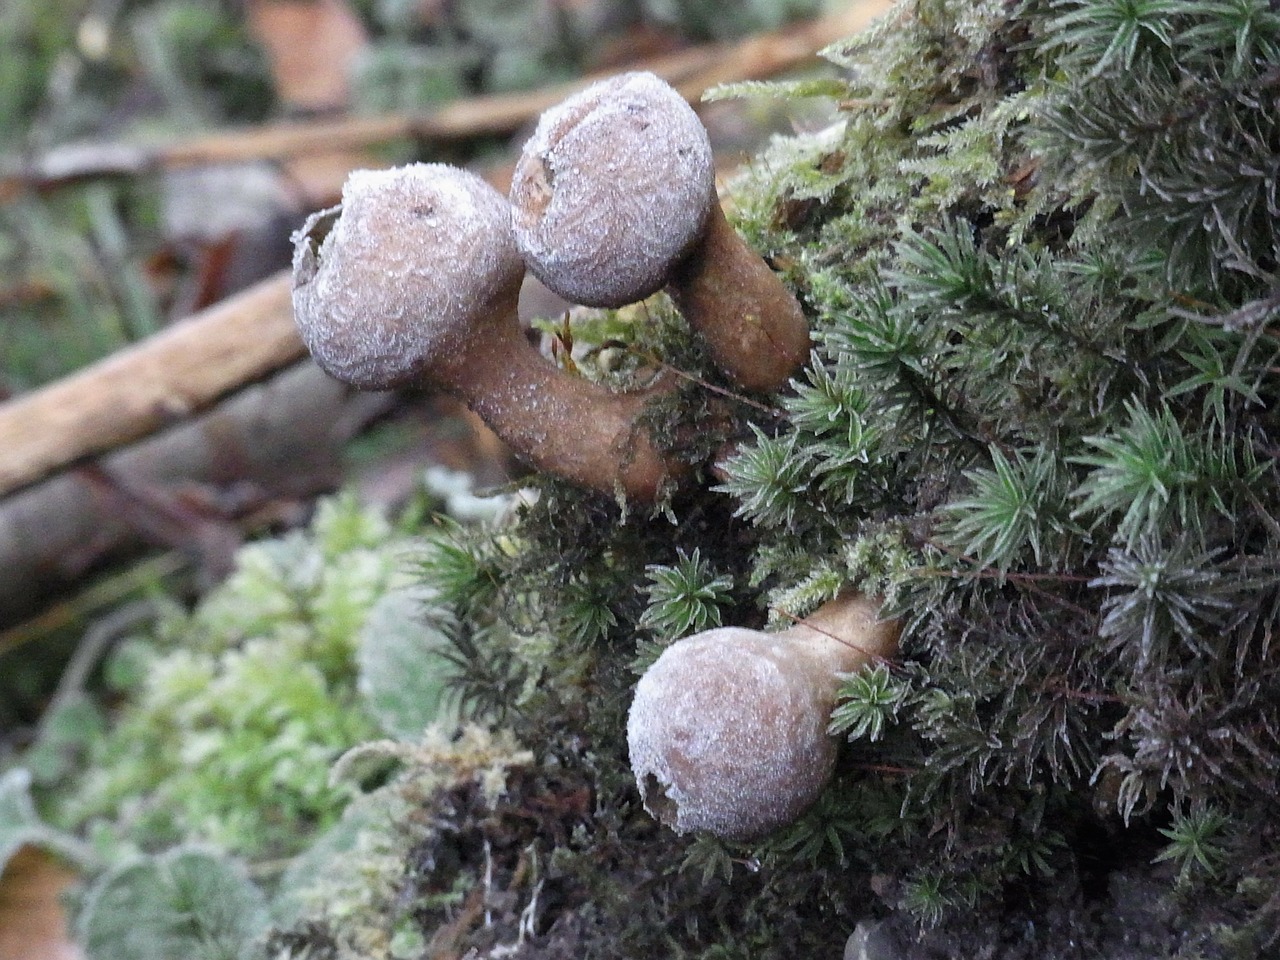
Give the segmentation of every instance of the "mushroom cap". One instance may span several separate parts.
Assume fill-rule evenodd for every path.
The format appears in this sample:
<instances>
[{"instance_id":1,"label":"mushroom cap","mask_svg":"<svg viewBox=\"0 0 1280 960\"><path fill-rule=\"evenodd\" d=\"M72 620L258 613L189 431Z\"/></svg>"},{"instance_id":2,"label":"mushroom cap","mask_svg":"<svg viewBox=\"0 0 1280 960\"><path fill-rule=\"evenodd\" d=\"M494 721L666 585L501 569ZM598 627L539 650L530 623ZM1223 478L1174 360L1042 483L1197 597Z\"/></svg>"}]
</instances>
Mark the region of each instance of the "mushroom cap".
<instances>
[{"instance_id":1,"label":"mushroom cap","mask_svg":"<svg viewBox=\"0 0 1280 960\"><path fill-rule=\"evenodd\" d=\"M443 360L453 361L480 324L498 322L493 306L518 288L525 269L511 234L507 199L475 174L442 164L415 164L394 169L353 171L344 185L341 205L312 215L294 235L293 294L295 317L304 342L319 365L337 379L364 389L386 389L422 382L431 367Z\"/></svg>"},{"instance_id":2,"label":"mushroom cap","mask_svg":"<svg viewBox=\"0 0 1280 960\"><path fill-rule=\"evenodd\" d=\"M715 199L714 161L706 130L682 96L653 73L632 72L605 79L576 94L542 116L515 169L510 193L515 238L532 272L551 290L571 301L591 306L616 307L645 298L665 285L670 267L687 253L700 236Z\"/></svg>"},{"instance_id":3,"label":"mushroom cap","mask_svg":"<svg viewBox=\"0 0 1280 960\"><path fill-rule=\"evenodd\" d=\"M751 839L793 821L818 797L832 773L836 748L826 729L838 680L824 663L808 656L804 644L786 636L730 627L707 631L671 645L639 680L627 722L631 764L647 811L678 832L705 831L730 839Z\"/></svg>"}]
</instances>

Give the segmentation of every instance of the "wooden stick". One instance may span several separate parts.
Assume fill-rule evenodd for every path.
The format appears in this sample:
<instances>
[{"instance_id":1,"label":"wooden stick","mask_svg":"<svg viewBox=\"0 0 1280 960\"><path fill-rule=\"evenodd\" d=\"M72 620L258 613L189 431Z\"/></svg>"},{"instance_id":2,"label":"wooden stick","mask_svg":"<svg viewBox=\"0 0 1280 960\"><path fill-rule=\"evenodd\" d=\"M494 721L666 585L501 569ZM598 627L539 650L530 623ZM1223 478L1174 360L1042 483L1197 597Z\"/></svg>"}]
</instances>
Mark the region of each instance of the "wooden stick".
<instances>
[{"instance_id":1,"label":"wooden stick","mask_svg":"<svg viewBox=\"0 0 1280 960\"><path fill-rule=\"evenodd\" d=\"M384 393L357 393L334 380L305 360L227 398L203 414L96 459L89 470L70 469L0 500L0 623L0 656L23 643L35 642L78 621L92 619L138 593L143 585L183 570L188 582L201 580L225 562L233 525L247 535L268 524L296 522L298 505L349 480L342 457L349 441L398 405L399 399ZM169 559L143 572L97 576L145 550L170 548ZM179 507L195 523L166 529L146 515L143 501ZM368 497L394 499L400 489L387 477ZM426 408L448 421L450 408L437 401ZM115 488L107 490L90 475L108 475ZM456 421L446 431L456 445ZM424 446L431 447L435 435L428 430ZM93 583L86 588L85 576L93 570ZM487 463L479 449L475 460ZM484 476L497 479L492 468Z\"/></svg>"},{"instance_id":2,"label":"wooden stick","mask_svg":"<svg viewBox=\"0 0 1280 960\"><path fill-rule=\"evenodd\" d=\"M0 405L0 497L41 479L56 470L140 438L206 408L224 396L303 357L305 352L292 318L289 272L282 272L217 305L66 378Z\"/></svg>"},{"instance_id":3,"label":"wooden stick","mask_svg":"<svg viewBox=\"0 0 1280 960\"><path fill-rule=\"evenodd\" d=\"M685 78L672 79L664 77L694 104L711 88L724 83L767 79L813 60L821 50L864 30L876 19L892 9L893 0L851 0L841 12L744 39Z\"/></svg>"},{"instance_id":4,"label":"wooden stick","mask_svg":"<svg viewBox=\"0 0 1280 960\"><path fill-rule=\"evenodd\" d=\"M57 148L18 169L0 173L0 203L31 189L45 189L91 177L140 174L157 170L268 159L280 160L299 155L359 149L397 139L450 140L513 132L577 90L600 77L592 75L570 83L520 93L474 97L456 101L430 113L345 118L329 121L270 124L246 130L224 131L153 147L135 144L75 144ZM659 74L694 102L715 83L766 78L810 60L822 48L852 34L889 9L889 0L855 0L842 12L733 43L698 47L632 66Z\"/></svg>"}]
</instances>

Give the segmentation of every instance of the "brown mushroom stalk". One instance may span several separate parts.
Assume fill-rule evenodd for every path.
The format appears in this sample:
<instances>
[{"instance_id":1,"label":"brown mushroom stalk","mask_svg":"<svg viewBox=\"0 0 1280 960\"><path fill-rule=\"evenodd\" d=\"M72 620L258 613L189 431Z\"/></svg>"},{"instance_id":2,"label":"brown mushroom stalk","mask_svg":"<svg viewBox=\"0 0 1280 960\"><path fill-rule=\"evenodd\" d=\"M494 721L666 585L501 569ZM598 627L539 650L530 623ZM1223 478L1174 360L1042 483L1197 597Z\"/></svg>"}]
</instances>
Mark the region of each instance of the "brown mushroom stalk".
<instances>
[{"instance_id":1,"label":"brown mushroom stalk","mask_svg":"<svg viewBox=\"0 0 1280 960\"><path fill-rule=\"evenodd\" d=\"M713 629L678 641L664 651L639 680L627 723L632 768L647 811L678 832L705 831L727 839L750 840L794 821L821 794L834 768L837 742L826 732L842 675L894 654L900 627L896 621L879 619L879 602L852 591L832 601L795 626L775 634L734 627Z\"/></svg>"},{"instance_id":2,"label":"brown mushroom stalk","mask_svg":"<svg viewBox=\"0 0 1280 960\"><path fill-rule=\"evenodd\" d=\"M363 389L422 388L451 393L475 411L514 451L542 470L608 494L621 490L633 499L651 502L682 467L662 455L641 423L643 412L656 394L673 388L666 380L631 393L618 393L559 369L524 338L515 309L525 268L511 234L507 199L474 174L441 164L416 164L392 170L353 172L344 189L342 206L314 214L295 236L293 302L300 334L319 366L338 379Z\"/></svg>"},{"instance_id":3,"label":"brown mushroom stalk","mask_svg":"<svg viewBox=\"0 0 1280 960\"><path fill-rule=\"evenodd\" d=\"M615 307L641 300L665 286L691 326L703 336L717 365L741 388L765 392L779 390L809 356L809 325L798 302L768 265L733 231L717 202L712 151L706 131L695 113L675 90L653 74L638 72L616 76L592 85L543 115L515 168L510 192L516 240L533 273L549 288L569 300L590 306Z\"/></svg>"}]
</instances>

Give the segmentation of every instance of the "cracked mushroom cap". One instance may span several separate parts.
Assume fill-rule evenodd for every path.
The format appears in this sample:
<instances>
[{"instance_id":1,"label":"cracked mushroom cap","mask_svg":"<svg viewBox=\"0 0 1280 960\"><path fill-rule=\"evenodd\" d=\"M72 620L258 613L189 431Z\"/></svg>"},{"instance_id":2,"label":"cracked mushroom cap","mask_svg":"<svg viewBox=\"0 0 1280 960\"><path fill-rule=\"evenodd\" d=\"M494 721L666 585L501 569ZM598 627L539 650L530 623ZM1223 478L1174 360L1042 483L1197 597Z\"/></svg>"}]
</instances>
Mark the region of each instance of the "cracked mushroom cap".
<instances>
[{"instance_id":1,"label":"cracked mushroom cap","mask_svg":"<svg viewBox=\"0 0 1280 960\"><path fill-rule=\"evenodd\" d=\"M511 187L512 221L517 243L532 272L553 291L571 301L596 307L615 307L643 299L665 285L671 265L687 253L701 235L715 199L714 160L706 130L686 101L669 85L651 73L633 71L594 84L543 114L516 167Z\"/></svg>"},{"instance_id":2,"label":"cracked mushroom cap","mask_svg":"<svg viewBox=\"0 0 1280 960\"><path fill-rule=\"evenodd\" d=\"M473 173L441 164L415 164L394 169L353 171L344 185L341 205L312 215L294 235L294 314L304 342L319 365L337 379L364 389L386 389L420 383L434 364L453 357L484 323L498 323L494 305L517 290L525 268L511 234L508 200Z\"/></svg>"}]
</instances>

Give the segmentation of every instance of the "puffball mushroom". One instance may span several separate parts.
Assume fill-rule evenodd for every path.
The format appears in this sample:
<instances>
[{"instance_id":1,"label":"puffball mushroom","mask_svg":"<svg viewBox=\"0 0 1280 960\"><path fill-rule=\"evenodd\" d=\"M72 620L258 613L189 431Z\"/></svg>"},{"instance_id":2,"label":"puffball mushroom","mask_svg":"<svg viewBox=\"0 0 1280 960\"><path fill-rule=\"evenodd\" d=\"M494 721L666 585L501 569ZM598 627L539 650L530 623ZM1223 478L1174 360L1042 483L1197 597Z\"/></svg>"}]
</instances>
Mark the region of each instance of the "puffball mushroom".
<instances>
[{"instance_id":1,"label":"puffball mushroom","mask_svg":"<svg viewBox=\"0 0 1280 960\"><path fill-rule=\"evenodd\" d=\"M665 286L691 326L702 334L717 364L744 389L777 391L809 356L809 326L798 303L764 261L732 230L717 201L712 151L707 134L696 114L675 90L652 73L633 72L602 80L543 114L515 169L510 192L516 240L534 275L565 299L590 306L615 307L641 300Z\"/></svg>"},{"instance_id":2,"label":"puffball mushroom","mask_svg":"<svg viewBox=\"0 0 1280 960\"><path fill-rule=\"evenodd\" d=\"M295 235L293 304L302 339L319 365L337 379L367 390L409 386L440 390L461 399L519 454L539 468L596 490L652 501L677 468L657 450L640 422L646 405L663 386L622 394L564 372L542 356L520 331L517 302L525 267L512 237L508 200L476 175L444 164L417 164L389 170L353 172L344 186L341 206L313 214Z\"/></svg>"},{"instance_id":3,"label":"puffball mushroom","mask_svg":"<svg viewBox=\"0 0 1280 960\"><path fill-rule=\"evenodd\" d=\"M842 675L896 652L899 623L878 618L879 603L859 593L848 593L835 599L792 628L774 634L733 627L713 629L675 642L663 652L639 680L628 718L628 739L632 767L646 810L677 832L706 831L726 839L749 840L794 821L820 794L833 772L837 742L826 733Z\"/></svg>"}]
</instances>

